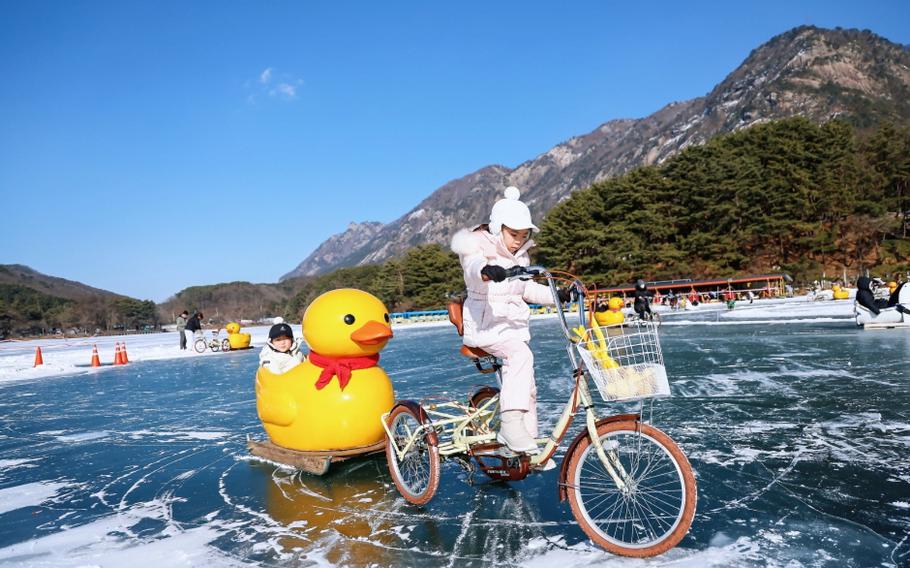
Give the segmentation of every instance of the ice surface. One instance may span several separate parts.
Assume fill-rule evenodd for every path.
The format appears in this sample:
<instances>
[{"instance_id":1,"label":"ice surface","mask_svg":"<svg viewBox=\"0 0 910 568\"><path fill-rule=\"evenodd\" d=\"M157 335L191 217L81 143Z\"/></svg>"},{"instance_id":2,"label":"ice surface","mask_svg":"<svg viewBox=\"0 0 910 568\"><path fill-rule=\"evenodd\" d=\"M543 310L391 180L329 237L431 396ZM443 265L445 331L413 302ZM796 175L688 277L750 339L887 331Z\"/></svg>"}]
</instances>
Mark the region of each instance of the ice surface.
<instances>
[{"instance_id":1,"label":"ice surface","mask_svg":"<svg viewBox=\"0 0 910 568\"><path fill-rule=\"evenodd\" d=\"M910 531L910 480L905 457L910 444L910 396L906 387L910 334L905 330L874 334L855 329L849 303L795 301L740 302L732 312L720 305L664 314L660 332L672 397L656 401L652 421L677 441L696 470L700 500L693 528L678 547L655 559L637 560L611 556L589 542L556 492L558 470L537 474L519 483L492 483L449 462L444 464L438 494L426 507L410 507L397 493L382 457L335 464L325 477L309 476L248 456L246 434L262 435L252 388L258 350L221 354L179 353L176 333L126 338L133 365L92 371L75 365L88 363L91 343L5 342L0 351L0 565L49 566L404 566L501 568L515 566L739 566L906 565L910 559L906 536ZM434 325L399 326L381 358L399 397L422 401L465 397L486 380L457 351L459 341L447 321ZM542 431L554 425L565 403L572 375L557 322L550 316L531 321ZM35 344L41 344L48 369L30 370ZM558 462L584 422L576 419L556 457ZM627 412L638 407L597 403L599 414ZM265 327L254 332L254 344L265 342ZM115 338L100 348L109 361Z\"/></svg>"}]
</instances>

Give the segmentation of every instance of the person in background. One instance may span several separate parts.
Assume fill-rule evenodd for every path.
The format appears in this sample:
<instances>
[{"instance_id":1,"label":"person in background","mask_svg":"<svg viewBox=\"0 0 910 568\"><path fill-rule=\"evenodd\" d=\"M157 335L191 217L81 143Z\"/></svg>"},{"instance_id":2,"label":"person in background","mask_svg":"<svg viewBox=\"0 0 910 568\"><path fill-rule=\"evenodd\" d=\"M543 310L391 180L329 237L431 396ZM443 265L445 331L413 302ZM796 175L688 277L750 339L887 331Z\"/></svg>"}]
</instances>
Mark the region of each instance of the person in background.
<instances>
[{"instance_id":1,"label":"person in background","mask_svg":"<svg viewBox=\"0 0 910 568\"><path fill-rule=\"evenodd\" d=\"M649 320L653 319L653 314L650 305L650 293L644 280L638 279L635 284L634 301L634 311L641 320ZM674 298L672 290L669 292L669 297ZM675 303L670 304L675 306Z\"/></svg>"},{"instance_id":2,"label":"person in background","mask_svg":"<svg viewBox=\"0 0 910 568\"><path fill-rule=\"evenodd\" d=\"M201 312L196 312L188 321L186 325L186 330L193 333L194 338L198 337L201 338L203 334L202 331L202 320L204 316Z\"/></svg>"},{"instance_id":3,"label":"person in background","mask_svg":"<svg viewBox=\"0 0 910 568\"><path fill-rule=\"evenodd\" d=\"M176 328L179 335L179 348L182 350L186 350L187 346L187 341L185 332L187 325L189 316L188 311L185 310L176 317Z\"/></svg>"},{"instance_id":4,"label":"person in background","mask_svg":"<svg viewBox=\"0 0 910 568\"><path fill-rule=\"evenodd\" d=\"M907 314L907 309L899 303L899 299L900 291L904 283L897 286L890 294L888 299L877 299L875 296L875 290L883 284L881 280L871 278L864 276L860 276L857 280L857 285L856 302L869 309L873 314L878 315L881 309L896 307L897 311Z\"/></svg>"},{"instance_id":5,"label":"person in background","mask_svg":"<svg viewBox=\"0 0 910 568\"><path fill-rule=\"evenodd\" d=\"M294 340L292 328L287 323L279 323L272 326L269 333L269 342L264 346L259 355L260 367L265 367L274 374L283 374L304 361L305 357L301 350L299 341Z\"/></svg>"}]
</instances>

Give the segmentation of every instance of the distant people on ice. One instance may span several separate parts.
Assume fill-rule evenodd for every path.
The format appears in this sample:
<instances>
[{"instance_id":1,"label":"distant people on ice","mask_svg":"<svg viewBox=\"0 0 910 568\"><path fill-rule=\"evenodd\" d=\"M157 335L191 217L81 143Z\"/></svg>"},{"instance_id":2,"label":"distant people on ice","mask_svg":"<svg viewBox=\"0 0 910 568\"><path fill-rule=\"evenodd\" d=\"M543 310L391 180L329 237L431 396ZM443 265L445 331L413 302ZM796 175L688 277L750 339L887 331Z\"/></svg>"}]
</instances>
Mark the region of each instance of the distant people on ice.
<instances>
[{"instance_id":1,"label":"distant people on ice","mask_svg":"<svg viewBox=\"0 0 910 568\"><path fill-rule=\"evenodd\" d=\"M176 328L179 335L179 346L180 350L187 350L187 344L186 331L189 315L188 311L186 309L176 317Z\"/></svg>"},{"instance_id":2,"label":"distant people on ice","mask_svg":"<svg viewBox=\"0 0 910 568\"><path fill-rule=\"evenodd\" d=\"M202 320L204 316L201 312L197 312L186 322L186 331L192 333L194 338L200 338L203 336L202 327Z\"/></svg>"},{"instance_id":3,"label":"distant people on ice","mask_svg":"<svg viewBox=\"0 0 910 568\"><path fill-rule=\"evenodd\" d=\"M635 284L634 299L633 307L635 312L641 320L649 320L653 318L653 314L650 305L650 301L651 293L647 290L647 286L644 280L638 279Z\"/></svg>"},{"instance_id":4,"label":"distant people on ice","mask_svg":"<svg viewBox=\"0 0 910 568\"><path fill-rule=\"evenodd\" d=\"M287 323L278 323L271 327L269 333L269 341L262 349L259 356L261 367L265 367L274 374L283 374L304 361L305 356L301 350L299 340L294 340L292 328Z\"/></svg>"}]
</instances>

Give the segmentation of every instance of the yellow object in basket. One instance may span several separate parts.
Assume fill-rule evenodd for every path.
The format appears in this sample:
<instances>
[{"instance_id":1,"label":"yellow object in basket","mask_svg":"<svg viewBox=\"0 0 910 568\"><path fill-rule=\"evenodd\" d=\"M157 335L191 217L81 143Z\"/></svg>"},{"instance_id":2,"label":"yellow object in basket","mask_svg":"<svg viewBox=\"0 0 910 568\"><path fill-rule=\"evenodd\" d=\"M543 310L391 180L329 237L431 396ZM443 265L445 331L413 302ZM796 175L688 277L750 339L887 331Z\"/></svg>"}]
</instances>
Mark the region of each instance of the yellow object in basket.
<instances>
[{"instance_id":1,"label":"yellow object in basket","mask_svg":"<svg viewBox=\"0 0 910 568\"><path fill-rule=\"evenodd\" d=\"M620 367L618 363L608 355L607 343L603 334L599 326L595 325L592 329L597 339L597 347L591 351L597 360L601 363L602 367L607 369Z\"/></svg>"},{"instance_id":2,"label":"yellow object in basket","mask_svg":"<svg viewBox=\"0 0 910 568\"><path fill-rule=\"evenodd\" d=\"M654 384L655 380L653 368L649 367L642 369L634 367L616 368L610 372L611 377L606 386L606 392L608 396L618 399L630 398L650 395L654 393Z\"/></svg>"},{"instance_id":3,"label":"yellow object in basket","mask_svg":"<svg viewBox=\"0 0 910 568\"><path fill-rule=\"evenodd\" d=\"M839 285L835 285L832 287L833 295L833 300L848 299L849 297L849 292L845 289L841 288Z\"/></svg>"},{"instance_id":4,"label":"yellow object in basket","mask_svg":"<svg viewBox=\"0 0 910 568\"><path fill-rule=\"evenodd\" d=\"M584 342L586 348L602 368L618 368L619 364L609 356L604 337L599 328L595 325L592 329L594 330L594 334L598 337L596 342L590 339L586 330L581 326L573 329L574 333L579 336L580 341Z\"/></svg>"}]
</instances>

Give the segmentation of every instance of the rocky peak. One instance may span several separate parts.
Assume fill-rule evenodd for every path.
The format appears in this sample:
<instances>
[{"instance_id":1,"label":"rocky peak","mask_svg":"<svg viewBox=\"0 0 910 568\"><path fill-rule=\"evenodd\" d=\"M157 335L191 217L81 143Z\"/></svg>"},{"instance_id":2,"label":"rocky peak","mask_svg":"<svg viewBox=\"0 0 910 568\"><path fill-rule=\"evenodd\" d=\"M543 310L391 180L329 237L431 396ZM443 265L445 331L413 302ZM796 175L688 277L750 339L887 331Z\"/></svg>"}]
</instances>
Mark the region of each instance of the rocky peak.
<instances>
[{"instance_id":1,"label":"rocky peak","mask_svg":"<svg viewBox=\"0 0 910 568\"><path fill-rule=\"evenodd\" d=\"M345 231L334 235L322 243L292 271L282 276L280 280L323 273L338 267L356 265L361 261L363 255L359 254L381 231L385 225L383 223L367 221L361 223L351 222Z\"/></svg>"}]
</instances>

